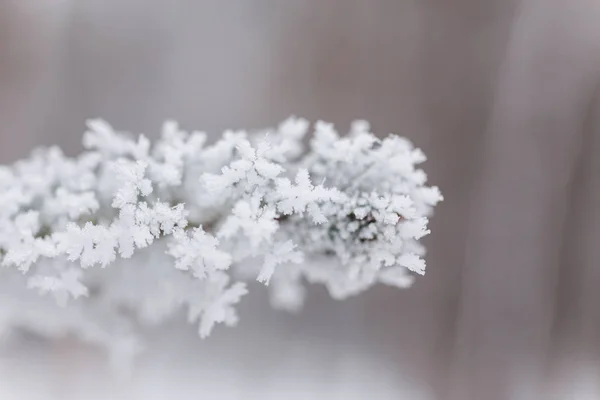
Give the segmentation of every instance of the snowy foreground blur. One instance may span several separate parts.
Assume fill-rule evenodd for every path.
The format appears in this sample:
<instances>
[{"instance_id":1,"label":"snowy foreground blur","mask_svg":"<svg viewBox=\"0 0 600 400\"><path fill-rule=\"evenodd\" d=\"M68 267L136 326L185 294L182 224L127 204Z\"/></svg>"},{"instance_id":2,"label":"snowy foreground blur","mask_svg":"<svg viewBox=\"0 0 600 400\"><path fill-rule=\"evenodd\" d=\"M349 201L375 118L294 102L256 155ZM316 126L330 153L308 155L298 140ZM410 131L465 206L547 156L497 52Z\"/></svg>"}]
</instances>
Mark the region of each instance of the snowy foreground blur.
<instances>
[{"instance_id":1,"label":"snowy foreground blur","mask_svg":"<svg viewBox=\"0 0 600 400\"><path fill-rule=\"evenodd\" d=\"M432 398L397 371L393 364L371 356L355 348L313 340L291 342L279 336L248 335L246 330L240 327L229 337L222 339L222 335L215 335L206 341L199 341L191 330L159 331L147 338L148 349L138 360L133 373L125 379L115 376L103 361L104 355L85 346L78 346L70 342L62 342L51 347L38 342L23 342L0 355L0 399L7 400L160 400L166 399L193 400L200 398L223 400L278 400L282 398L293 400L318 399L336 400L387 399L427 400ZM235 334L243 330L244 336Z\"/></svg>"}]
</instances>

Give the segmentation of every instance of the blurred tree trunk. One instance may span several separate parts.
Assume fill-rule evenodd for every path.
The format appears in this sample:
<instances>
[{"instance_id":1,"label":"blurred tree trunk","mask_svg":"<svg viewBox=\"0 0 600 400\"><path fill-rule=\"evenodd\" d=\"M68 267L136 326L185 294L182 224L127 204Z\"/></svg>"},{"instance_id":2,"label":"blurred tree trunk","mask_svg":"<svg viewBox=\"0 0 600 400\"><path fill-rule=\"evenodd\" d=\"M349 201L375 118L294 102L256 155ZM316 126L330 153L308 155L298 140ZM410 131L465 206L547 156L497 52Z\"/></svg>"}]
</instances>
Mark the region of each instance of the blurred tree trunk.
<instances>
[{"instance_id":1,"label":"blurred tree trunk","mask_svg":"<svg viewBox=\"0 0 600 400\"><path fill-rule=\"evenodd\" d=\"M599 6L588 1L524 1L519 8L500 77L483 149L483 161L473 198L458 332L456 398L538 398L546 382L544 376L555 344L552 340L555 307L562 282L557 280L561 267L568 274L578 274L572 257L560 257L568 252L568 226L572 225L573 193L578 190L576 179L578 161L582 155L584 130L598 78ZM588 240L579 234L576 241ZM562 301L574 301L576 295Z\"/></svg>"}]
</instances>

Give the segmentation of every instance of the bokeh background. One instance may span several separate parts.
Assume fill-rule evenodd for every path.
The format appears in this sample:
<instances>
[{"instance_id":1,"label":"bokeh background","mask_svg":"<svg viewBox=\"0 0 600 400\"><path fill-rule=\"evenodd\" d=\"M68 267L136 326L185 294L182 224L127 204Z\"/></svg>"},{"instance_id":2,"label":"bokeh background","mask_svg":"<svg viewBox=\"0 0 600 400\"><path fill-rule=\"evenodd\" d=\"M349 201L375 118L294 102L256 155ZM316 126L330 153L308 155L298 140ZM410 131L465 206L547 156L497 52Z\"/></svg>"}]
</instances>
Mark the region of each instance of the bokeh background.
<instances>
[{"instance_id":1,"label":"bokeh background","mask_svg":"<svg viewBox=\"0 0 600 400\"><path fill-rule=\"evenodd\" d=\"M156 137L163 119L176 118L186 128L201 128L217 134L224 129L269 127L291 114L332 121L343 131L355 117L368 119L377 133L393 132L409 137L430 156L425 166L432 183L440 186L446 198L431 223L427 275L406 291L381 287L343 303L330 300L322 288L314 288L303 312L295 316L269 310L264 294L256 286L240 310L242 321L237 329L218 328L209 340L197 340L191 327L171 326L149 333L149 347L129 381L112 377L98 351L72 342L48 343L24 335L0 351L0 399L407 399L411 400L600 399L600 105L597 91L600 74L600 2L593 0L224 0L0 0L0 163L11 163L40 145L60 144L70 155L79 151L85 118L103 117L119 128Z\"/></svg>"}]
</instances>

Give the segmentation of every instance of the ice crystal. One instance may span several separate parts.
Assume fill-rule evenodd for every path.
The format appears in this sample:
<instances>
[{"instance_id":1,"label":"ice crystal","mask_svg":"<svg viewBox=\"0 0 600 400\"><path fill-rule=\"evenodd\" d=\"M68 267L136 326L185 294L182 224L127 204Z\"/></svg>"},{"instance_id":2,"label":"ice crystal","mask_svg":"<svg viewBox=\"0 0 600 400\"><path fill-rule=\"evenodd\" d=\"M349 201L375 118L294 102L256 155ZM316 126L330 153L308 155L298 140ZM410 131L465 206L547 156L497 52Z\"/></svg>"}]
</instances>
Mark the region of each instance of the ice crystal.
<instances>
[{"instance_id":1,"label":"ice crystal","mask_svg":"<svg viewBox=\"0 0 600 400\"><path fill-rule=\"evenodd\" d=\"M425 274L424 249L419 240L428 233L428 217L442 197L437 187L426 186L426 174L418 166L426 157L406 139L393 135L379 140L365 121L355 121L348 135L340 136L331 124L317 121L311 141L304 141L310 127L307 120L291 117L276 128L253 132L227 131L219 141L207 146L204 132L185 132L174 121L165 122L161 137L154 144L147 138L116 131L104 120L90 120L82 142L86 150L76 158L67 157L57 148L36 151L28 158L0 169L0 275L0 332L20 326L48 336L75 334L84 340L106 346L114 360L140 349L139 327L146 323L160 323L184 308L190 321L198 324L200 337L208 336L217 322L232 326L239 320L234 307L247 292L245 280L256 280L268 286L273 306L296 311L304 300L304 282L324 284L334 298L346 298L379 283L402 288L410 286L416 274Z\"/></svg>"}]
</instances>

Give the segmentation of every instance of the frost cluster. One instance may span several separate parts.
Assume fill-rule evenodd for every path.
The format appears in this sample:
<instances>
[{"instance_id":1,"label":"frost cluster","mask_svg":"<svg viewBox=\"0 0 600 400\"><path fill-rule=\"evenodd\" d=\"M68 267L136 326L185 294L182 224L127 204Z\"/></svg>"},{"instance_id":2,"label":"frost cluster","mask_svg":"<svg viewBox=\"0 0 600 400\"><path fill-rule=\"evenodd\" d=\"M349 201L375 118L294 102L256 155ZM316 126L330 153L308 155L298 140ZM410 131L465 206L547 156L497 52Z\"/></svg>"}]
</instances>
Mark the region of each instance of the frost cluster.
<instances>
[{"instance_id":1,"label":"frost cluster","mask_svg":"<svg viewBox=\"0 0 600 400\"><path fill-rule=\"evenodd\" d=\"M139 350L139 330L143 325L160 323L182 311L198 326L200 337L208 336L217 322L233 326L238 320L234 307L247 292L246 281L255 279L268 287L273 306L293 310L303 304L305 283L323 283L334 298L343 299L379 283L405 288L412 283L414 275L425 273L424 249L418 240L428 233L428 217L442 197L437 187L426 186L426 174L417 166L425 160L424 154L406 139L393 135L378 140L365 121L356 121L348 134L341 137L330 123L316 122L311 139L306 137L310 125L305 119L289 118L275 129L252 132L226 131L215 144L207 144L205 132L184 132L174 121L165 122L160 139L152 144L146 137L117 132L103 120L90 120L82 141L86 151L72 159L56 148L42 149L10 166L0 167L0 333L9 333L15 328L25 328L45 336L76 335L79 339L106 346L115 362Z\"/></svg>"}]
</instances>

